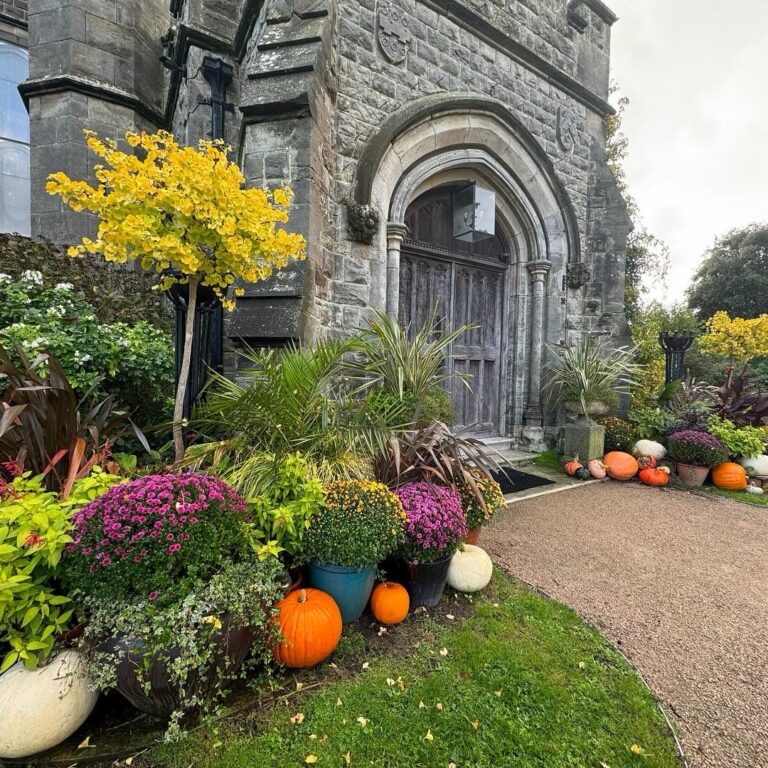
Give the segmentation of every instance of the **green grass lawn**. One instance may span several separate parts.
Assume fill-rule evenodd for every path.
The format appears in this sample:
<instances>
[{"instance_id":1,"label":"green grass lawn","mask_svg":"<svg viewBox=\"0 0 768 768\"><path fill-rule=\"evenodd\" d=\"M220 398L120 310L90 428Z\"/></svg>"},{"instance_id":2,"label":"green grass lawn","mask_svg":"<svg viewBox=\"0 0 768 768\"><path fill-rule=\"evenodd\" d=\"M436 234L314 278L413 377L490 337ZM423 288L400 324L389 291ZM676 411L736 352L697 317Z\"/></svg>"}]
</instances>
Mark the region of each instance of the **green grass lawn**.
<instances>
[{"instance_id":1,"label":"green grass lawn","mask_svg":"<svg viewBox=\"0 0 768 768\"><path fill-rule=\"evenodd\" d=\"M732 499L756 506L761 506L768 507L768 495L755 495L744 492L723 490L712 486L702 486L701 490L708 493L719 496Z\"/></svg>"},{"instance_id":2,"label":"green grass lawn","mask_svg":"<svg viewBox=\"0 0 768 768\"><path fill-rule=\"evenodd\" d=\"M537 466L562 471L564 466L558 454L555 450L550 450L537 455L532 461L532 463Z\"/></svg>"},{"instance_id":3,"label":"green grass lawn","mask_svg":"<svg viewBox=\"0 0 768 768\"><path fill-rule=\"evenodd\" d=\"M267 706L242 708L223 721L215 735L198 730L179 744L164 746L141 763L169 768L287 768L308 766L375 766L379 768L590 768L677 767L674 745L651 695L618 653L569 609L543 598L497 573L490 588L471 606L464 597L451 595L430 616L421 611L380 637L375 628L347 628L341 648L323 667L289 678Z\"/></svg>"}]
</instances>

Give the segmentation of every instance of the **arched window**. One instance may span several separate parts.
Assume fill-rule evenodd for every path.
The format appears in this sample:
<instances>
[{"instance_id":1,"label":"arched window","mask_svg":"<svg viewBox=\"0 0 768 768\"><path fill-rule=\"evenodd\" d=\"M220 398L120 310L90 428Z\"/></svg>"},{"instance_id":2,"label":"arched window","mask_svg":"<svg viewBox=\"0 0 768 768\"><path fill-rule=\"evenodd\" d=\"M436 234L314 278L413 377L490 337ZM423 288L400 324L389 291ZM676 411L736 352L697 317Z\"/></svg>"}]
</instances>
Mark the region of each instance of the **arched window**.
<instances>
[{"instance_id":1,"label":"arched window","mask_svg":"<svg viewBox=\"0 0 768 768\"><path fill-rule=\"evenodd\" d=\"M28 53L24 48L0 40L0 232L17 232L24 235L30 235L30 130L28 113L18 91L18 85L28 78Z\"/></svg>"}]
</instances>

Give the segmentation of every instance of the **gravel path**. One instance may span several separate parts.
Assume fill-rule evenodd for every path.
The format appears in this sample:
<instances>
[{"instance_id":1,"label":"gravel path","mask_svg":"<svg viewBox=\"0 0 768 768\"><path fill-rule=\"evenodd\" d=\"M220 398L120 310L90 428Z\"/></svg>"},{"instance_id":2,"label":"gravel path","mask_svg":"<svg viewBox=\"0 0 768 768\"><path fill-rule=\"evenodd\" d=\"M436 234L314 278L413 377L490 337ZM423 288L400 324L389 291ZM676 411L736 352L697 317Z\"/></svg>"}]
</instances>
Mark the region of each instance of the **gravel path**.
<instances>
[{"instance_id":1,"label":"gravel path","mask_svg":"<svg viewBox=\"0 0 768 768\"><path fill-rule=\"evenodd\" d=\"M570 606L593 623L630 658L651 685L679 733L691 768L761 768L768 765L768 510L716 497L703 497L676 491L659 491L632 484L606 483L513 503L484 534L481 543L505 570Z\"/></svg>"}]
</instances>

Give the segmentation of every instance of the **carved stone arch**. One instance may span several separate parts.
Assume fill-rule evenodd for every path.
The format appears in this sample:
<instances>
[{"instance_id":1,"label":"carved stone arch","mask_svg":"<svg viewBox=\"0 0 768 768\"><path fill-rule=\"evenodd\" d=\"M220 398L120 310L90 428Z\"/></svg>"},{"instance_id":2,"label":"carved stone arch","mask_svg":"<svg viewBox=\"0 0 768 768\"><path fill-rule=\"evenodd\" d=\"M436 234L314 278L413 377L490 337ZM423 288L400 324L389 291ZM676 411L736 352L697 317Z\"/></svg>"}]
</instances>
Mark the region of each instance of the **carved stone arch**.
<instances>
[{"instance_id":1,"label":"carved stone arch","mask_svg":"<svg viewBox=\"0 0 768 768\"><path fill-rule=\"evenodd\" d=\"M354 203L379 207L381 215L386 215L394 187L411 166L429 156L453 148L466 149L472 147L483 149L509 170L529 192L540 191L550 198L551 205L541 212L545 220L550 214L562 220L567 239L568 262L581 261L581 249L578 223L570 197L556 173L550 157L529 130L503 103L495 99L464 93L439 93L428 95L409 104L392 114L366 144L358 161L353 186ZM389 186L389 195L382 185Z\"/></svg>"}]
</instances>

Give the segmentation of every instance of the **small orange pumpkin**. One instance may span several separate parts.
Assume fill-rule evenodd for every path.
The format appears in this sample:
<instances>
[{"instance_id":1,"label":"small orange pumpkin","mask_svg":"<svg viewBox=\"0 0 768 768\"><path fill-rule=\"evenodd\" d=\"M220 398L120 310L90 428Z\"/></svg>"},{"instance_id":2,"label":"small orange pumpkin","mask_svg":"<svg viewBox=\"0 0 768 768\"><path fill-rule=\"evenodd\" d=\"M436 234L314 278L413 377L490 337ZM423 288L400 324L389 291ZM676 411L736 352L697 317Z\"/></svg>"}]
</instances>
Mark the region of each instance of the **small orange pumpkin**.
<instances>
[{"instance_id":1,"label":"small orange pumpkin","mask_svg":"<svg viewBox=\"0 0 768 768\"><path fill-rule=\"evenodd\" d=\"M573 459L565 464L565 470L566 474L570 476L574 476L577 471L582 468L583 465L578 461L578 456Z\"/></svg>"},{"instance_id":2,"label":"small orange pumpkin","mask_svg":"<svg viewBox=\"0 0 768 768\"><path fill-rule=\"evenodd\" d=\"M608 475L611 479L625 481L632 479L637 474L639 467L637 460L628 453L617 451L607 453L602 460Z\"/></svg>"},{"instance_id":3,"label":"small orange pumpkin","mask_svg":"<svg viewBox=\"0 0 768 768\"><path fill-rule=\"evenodd\" d=\"M377 585L373 590L370 602L372 612L374 617L380 624L393 625L401 623L408 615L410 604L410 600L408 592L403 586L395 582L386 581Z\"/></svg>"},{"instance_id":4,"label":"small orange pumpkin","mask_svg":"<svg viewBox=\"0 0 768 768\"><path fill-rule=\"evenodd\" d=\"M642 456L637 459L639 467L641 471L645 469L657 467L657 459L652 456Z\"/></svg>"},{"instance_id":5,"label":"small orange pumpkin","mask_svg":"<svg viewBox=\"0 0 768 768\"><path fill-rule=\"evenodd\" d=\"M664 487L668 485L670 481L670 476L671 470L667 467L646 467L639 472L639 480L645 485L653 487Z\"/></svg>"},{"instance_id":6,"label":"small orange pumpkin","mask_svg":"<svg viewBox=\"0 0 768 768\"><path fill-rule=\"evenodd\" d=\"M305 668L315 666L328 657L336 648L342 635L342 618L339 608L331 596L317 589L307 588L293 591L276 604L279 614L278 618L282 640L276 648L274 654L276 661L288 668Z\"/></svg>"},{"instance_id":7,"label":"small orange pumpkin","mask_svg":"<svg viewBox=\"0 0 768 768\"><path fill-rule=\"evenodd\" d=\"M716 487L723 490L740 491L746 490L748 483L747 472L741 465L733 462L727 462L716 466L712 469L712 481Z\"/></svg>"}]
</instances>

